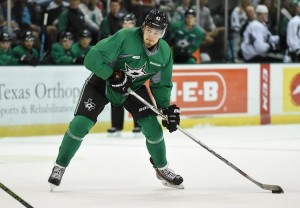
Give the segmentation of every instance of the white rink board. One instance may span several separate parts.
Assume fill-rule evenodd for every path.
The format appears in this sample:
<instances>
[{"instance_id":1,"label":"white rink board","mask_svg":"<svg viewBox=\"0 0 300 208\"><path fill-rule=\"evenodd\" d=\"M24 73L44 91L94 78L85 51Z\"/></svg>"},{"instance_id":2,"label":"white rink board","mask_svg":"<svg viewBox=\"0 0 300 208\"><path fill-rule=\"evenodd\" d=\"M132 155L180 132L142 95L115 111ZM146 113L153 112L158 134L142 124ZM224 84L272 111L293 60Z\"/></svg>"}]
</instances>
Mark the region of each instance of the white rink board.
<instances>
[{"instance_id":1,"label":"white rink board","mask_svg":"<svg viewBox=\"0 0 300 208\"><path fill-rule=\"evenodd\" d=\"M0 126L19 125L49 124L68 123L72 118L82 88L85 81L91 73L83 67L65 66L53 66L51 67L21 67L6 67L0 70L0 101ZM105 109L100 119L108 120L110 115L110 110Z\"/></svg>"}]
</instances>

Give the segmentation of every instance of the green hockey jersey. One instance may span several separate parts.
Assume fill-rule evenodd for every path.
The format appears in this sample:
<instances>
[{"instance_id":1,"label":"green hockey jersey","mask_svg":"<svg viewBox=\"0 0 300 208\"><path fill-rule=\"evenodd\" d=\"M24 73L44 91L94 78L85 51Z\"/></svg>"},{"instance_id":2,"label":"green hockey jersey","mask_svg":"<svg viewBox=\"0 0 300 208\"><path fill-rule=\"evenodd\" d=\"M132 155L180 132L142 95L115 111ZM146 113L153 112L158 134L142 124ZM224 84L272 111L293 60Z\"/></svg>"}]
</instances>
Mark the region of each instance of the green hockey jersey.
<instances>
[{"instance_id":1,"label":"green hockey jersey","mask_svg":"<svg viewBox=\"0 0 300 208\"><path fill-rule=\"evenodd\" d=\"M0 49L0 65L18 65L19 61L19 59L15 57L14 56L12 49L11 48L6 52L2 49Z\"/></svg>"},{"instance_id":2,"label":"green hockey jersey","mask_svg":"<svg viewBox=\"0 0 300 208\"><path fill-rule=\"evenodd\" d=\"M62 45L58 42L53 44L52 44L50 56L51 56L51 60L54 64L61 65L68 65L72 64L72 60L75 58L73 57L70 49L69 50L65 50Z\"/></svg>"},{"instance_id":3,"label":"green hockey jersey","mask_svg":"<svg viewBox=\"0 0 300 208\"><path fill-rule=\"evenodd\" d=\"M91 46L89 46L85 49L80 46L79 42L75 42L77 43L73 43L70 50L71 50L71 53L73 57L76 57L85 56L88 51L90 50Z\"/></svg>"},{"instance_id":4,"label":"green hockey jersey","mask_svg":"<svg viewBox=\"0 0 300 208\"><path fill-rule=\"evenodd\" d=\"M182 21L178 21L180 22L175 22L170 25L168 33L168 41L172 42L173 44L174 56L178 55L179 54L180 56L180 52L184 51L187 53L191 54L193 53L199 48L205 37L205 34L198 25L194 25L193 29L187 30L184 22Z\"/></svg>"},{"instance_id":5,"label":"green hockey jersey","mask_svg":"<svg viewBox=\"0 0 300 208\"><path fill-rule=\"evenodd\" d=\"M100 41L94 46L91 49L86 56L84 63L86 68L102 79L106 80L111 76L113 72L121 70L131 77L133 81L132 89L135 90L142 86L146 81L150 79L150 88L156 102L158 108L164 107L168 107L170 103L170 98L172 86L172 73L173 63L171 51L169 45L164 40L160 39L157 45L157 49L150 51L146 49L143 42L142 29L140 28L134 28L130 29L122 29L113 35ZM119 105L123 103L126 98L112 89L111 89L107 80L107 97L112 104Z\"/></svg>"},{"instance_id":6,"label":"green hockey jersey","mask_svg":"<svg viewBox=\"0 0 300 208\"><path fill-rule=\"evenodd\" d=\"M14 56L19 59L24 55L28 55L29 54L33 55L36 59L37 61L39 57L37 49L33 48L30 50L26 49L23 45L18 45L14 47L13 50Z\"/></svg>"}]
</instances>

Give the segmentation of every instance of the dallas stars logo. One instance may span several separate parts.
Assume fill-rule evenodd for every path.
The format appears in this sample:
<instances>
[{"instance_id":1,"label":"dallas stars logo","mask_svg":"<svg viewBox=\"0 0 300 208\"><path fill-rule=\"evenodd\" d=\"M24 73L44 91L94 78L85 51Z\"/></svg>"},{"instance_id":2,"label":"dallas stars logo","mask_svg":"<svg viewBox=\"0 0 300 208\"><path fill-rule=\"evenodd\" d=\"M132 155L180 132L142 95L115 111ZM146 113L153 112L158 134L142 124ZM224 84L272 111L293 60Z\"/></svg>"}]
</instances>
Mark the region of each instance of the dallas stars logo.
<instances>
[{"instance_id":1,"label":"dallas stars logo","mask_svg":"<svg viewBox=\"0 0 300 208\"><path fill-rule=\"evenodd\" d=\"M185 39L180 39L182 40L178 41L177 46L181 48L185 48L185 47L189 46L189 42Z\"/></svg>"},{"instance_id":2,"label":"dallas stars logo","mask_svg":"<svg viewBox=\"0 0 300 208\"><path fill-rule=\"evenodd\" d=\"M125 70L126 75L130 76L131 77L133 81L139 77L146 75L147 75L146 71L145 73L146 63L142 66L138 68L132 68L125 63L125 68L126 72Z\"/></svg>"},{"instance_id":3,"label":"dallas stars logo","mask_svg":"<svg viewBox=\"0 0 300 208\"><path fill-rule=\"evenodd\" d=\"M87 110L90 111L92 110L95 109L96 104L91 101L93 100L89 98L87 102L84 102L85 108L89 109Z\"/></svg>"}]
</instances>

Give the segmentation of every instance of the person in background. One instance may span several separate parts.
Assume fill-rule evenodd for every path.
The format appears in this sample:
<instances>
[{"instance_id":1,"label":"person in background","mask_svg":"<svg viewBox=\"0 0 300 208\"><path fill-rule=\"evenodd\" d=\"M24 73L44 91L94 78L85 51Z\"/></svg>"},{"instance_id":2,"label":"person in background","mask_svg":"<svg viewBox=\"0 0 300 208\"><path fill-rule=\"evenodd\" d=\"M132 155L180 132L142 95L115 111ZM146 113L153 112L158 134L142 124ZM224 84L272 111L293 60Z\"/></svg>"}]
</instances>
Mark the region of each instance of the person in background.
<instances>
[{"instance_id":1,"label":"person in background","mask_svg":"<svg viewBox=\"0 0 300 208\"><path fill-rule=\"evenodd\" d=\"M205 34L205 39L201 45L201 53L206 53L209 58L209 60L216 61L222 61L224 57L224 51L219 49L224 47L224 35L225 31L224 27L217 27L211 14L210 8L206 5L208 5L208 0L198 0L199 2L199 13L200 11L198 22L200 27L204 30ZM196 6L192 8L196 11Z\"/></svg>"},{"instance_id":2,"label":"person in background","mask_svg":"<svg viewBox=\"0 0 300 208\"><path fill-rule=\"evenodd\" d=\"M73 38L76 42L79 38L79 34L84 28L85 30L85 17L81 10L79 8L80 0L69 0L69 7L63 10L60 14L58 18L58 23L57 27L58 31L58 35L65 31L68 31L72 33L73 37Z\"/></svg>"},{"instance_id":3,"label":"person in background","mask_svg":"<svg viewBox=\"0 0 300 208\"><path fill-rule=\"evenodd\" d=\"M278 34L280 37L280 46L282 50L288 50L287 39L287 30L288 22L295 16L299 14L299 10L300 8L298 4L299 2L299 0L291 0L286 8L282 8L281 12L281 16L279 25L279 29Z\"/></svg>"},{"instance_id":4,"label":"person in background","mask_svg":"<svg viewBox=\"0 0 300 208\"><path fill-rule=\"evenodd\" d=\"M175 11L172 17L171 22L184 21L185 17L185 12L192 7L191 0L180 0L180 4L177 6Z\"/></svg>"},{"instance_id":5,"label":"person in background","mask_svg":"<svg viewBox=\"0 0 300 208\"><path fill-rule=\"evenodd\" d=\"M40 41L39 37L40 37L41 28L40 26L42 22L42 14L40 6L34 1L24 0L16 0L13 7L11 12L20 29L20 31L21 35L24 31L32 31L32 32L34 36L34 45L37 50L39 50L40 46Z\"/></svg>"},{"instance_id":6,"label":"person in background","mask_svg":"<svg viewBox=\"0 0 300 208\"><path fill-rule=\"evenodd\" d=\"M15 15L13 14L11 14L10 19L11 17L10 26L9 28L8 26L7 11L8 7L7 2L7 0L1 0L0 3L0 31L2 32L6 32L10 34L12 38L12 44L13 46L16 42L17 44L17 37L20 31L20 29L18 23L16 22ZM14 6L14 1L11 1L11 6L9 9L12 9Z\"/></svg>"},{"instance_id":7,"label":"person in background","mask_svg":"<svg viewBox=\"0 0 300 208\"><path fill-rule=\"evenodd\" d=\"M39 57L37 49L34 48L34 43L35 37L32 31L25 31L23 35L22 36L22 40L20 44L16 45L13 49L14 56L20 60L20 64L26 65L30 65L35 66L38 64L38 59Z\"/></svg>"},{"instance_id":8,"label":"person in background","mask_svg":"<svg viewBox=\"0 0 300 208\"><path fill-rule=\"evenodd\" d=\"M62 32L59 38L59 42L55 43L52 45L50 54L51 60L52 63L58 65L67 65L76 64L76 60L74 56L73 58L71 51L71 47L74 41L72 33L68 31L64 31L66 32Z\"/></svg>"},{"instance_id":9,"label":"person in background","mask_svg":"<svg viewBox=\"0 0 300 208\"><path fill-rule=\"evenodd\" d=\"M291 58L293 62L300 62L300 21L300 1L298 4L298 10L297 15L296 15L288 22L287 31L287 43L290 53Z\"/></svg>"},{"instance_id":10,"label":"person in background","mask_svg":"<svg viewBox=\"0 0 300 208\"><path fill-rule=\"evenodd\" d=\"M241 41L240 31L242 27L247 21L246 8L251 5L251 0L240 0L239 5L235 7L231 14L231 29L230 27L231 33L230 46L232 46L231 50L232 58L233 62L237 63L241 61L238 54L239 54Z\"/></svg>"},{"instance_id":11,"label":"person in background","mask_svg":"<svg viewBox=\"0 0 300 208\"><path fill-rule=\"evenodd\" d=\"M169 28L167 35L167 39L173 49L174 59L174 63L196 64L196 58L193 54L199 49L201 44L205 38L205 33L201 29L196 23L196 11L192 9L187 9L184 16L184 21L180 21L172 23ZM200 52L198 55L200 56Z\"/></svg>"},{"instance_id":12,"label":"person in background","mask_svg":"<svg viewBox=\"0 0 300 208\"><path fill-rule=\"evenodd\" d=\"M156 0L131 0L131 5L133 13L136 15L137 19L137 26L141 26L145 17L145 15L149 13L149 11L155 8L157 3L156 4Z\"/></svg>"},{"instance_id":13,"label":"person in background","mask_svg":"<svg viewBox=\"0 0 300 208\"><path fill-rule=\"evenodd\" d=\"M136 18L134 14L132 13L128 13L130 14L125 15L122 22L122 28L132 28L136 27Z\"/></svg>"},{"instance_id":14,"label":"person in background","mask_svg":"<svg viewBox=\"0 0 300 208\"><path fill-rule=\"evenodd\" d=\"M69 3L65 1L61 0L51 0L47 6L45 10L45 13L49 14L48 15L46 30L47 36L46 41L47 39L47 43L45 46L45 51L50 51L53 43L57 42L58 38L58 19L60 14L69 7Z\"/></svg>"},{"instance_id":15,"label":"person in background","mask_svg":"<svg viewBox=\"0 0 300 208\"><path fill-rule=\"evenodd\" d=\"M256 16L255 9L252 5L248 5L250 6L247 6L245 11L246 13L247 19L246 21L242 26L240 30L240 36L241 40L243 39L243 35L246 29L250 22L251 22L256 19Z\"/></svg>"},{"instance_id":16,"label":"person in background","mask_svg":"<svg viewBox=\"0 0 300 208\"><path fill-rule=\"evenodd\" d=\"M110 10L108 14L104 18L100 26L101 35L101 39L108 37L114 34L123 27L120 25L122 24L122 20L125 14L121 11L121 4L119 0L111 0L110 5Z\"/></svg>"},{"instance_id":17,"label":"person in background","mask_svg":"<svg viewBox=\"0 0 300 208\"><path fill-rule=\"evenodd\" d=\"M15 57L14 58L13 52L11 48L12 39L11 35L7 32L1 32L0 35L0 64L1 66L6 65L18 65L19 63L19 59Z\"/></svg>"},{"instance_id":18,"label":"person in background","mask_svg":"<svg viewBox=\"0 0 300 208\"><path fill-rule=\"evenodd\" d=\"M277 4L277 0L261 0L260 3L262 5L268 6L267 7L269 11L268 20L266 23L267 26L270 32L273 34L277 33L278 29L277 24Z\"/></svg>"},{"instance_id":19,"label":"person in background","mask_svg":"<svg viewBox=\"0 0 300 208\"><path fill-rule=\"evenodd\" d=\"M113 126L106 131L112 136L119 136L121 131L123 130L124 124L124 105L118 106L111 105L111 125ZM134 14L131 13L126 15L125 16L123 19L122 28L134 28L136 25L136 18ZM142 132L141 131L141 129L139 125L134 118L134 127L132 131L134 134Z\"/></svg>"},{"instance_id":20,"label":"person in background","mask_svg":"<svg viewBox=\"0 0 300 208\"><path fill-rule=\"evenodd\" d=\"M176 131L180 121L180 108L174 104L170 105L172 85L172 72L173 68L172 53L168 44L162 39L168 24L167 15L159 10L152 10L146 17L142 27L138 27L120 30L113 35L98 42L87 54L84 63L85 67L92 72L85 82L76 110L75 115L63 137L55 163L48 180L52 189L60 185L63 175L66 169L86 136L97 121L98 116L103 112L105 106L109 103L116 105L124 104L125 108L132 114L139 124L145 137L145 141L150 158L150 161L156 173L157 178L161 181L163 185L175 188L184 188L182 184L183 178L168 167L168 162L166 152L166 147L162 127L155 113L148 107L132 95L128 94L129 90L132 90L148 102L153 104L149 92L144 84L150 79L150 89L157 106L166 118L162 123L170 132ZM104 157L99 159L111 160L109 153ZM132 164L134 168L134 160Z\"/></svg>"},{"instance_id":21,"label":"person in background","mask_svg":"<svg viewBox=\"0 0 300 208\"><path fill-rule=\"evenodd\" d=\"M94 45L99 41L100 37L100 25L103 19L103 16L101 10L96 6L97 0L81 0L81 2L79 5L79 7L82 12L85 16L85 23L87 28L90 32L91 34L92 40L91 44Z\"/></svg>"},{"instance_id":22,"label":"person in background","mask_svg":"<svg viewBox=\"0 0 300 208\"><path fill-rule=\"evenodd\" d=\"M244 33L243 41L241 45L241 51L245 62L252 63L260 63L283 62L283 57L278 58L270 53L276 51L276 47L279 43L279 35L272 35L265 24L268 19L268 8L264 5L258 5L256 8L256 20L252 21L247 27Z\"/></svg>"},{"instance_id":23,"label":"person in background","mask_svg":"<svg viewBox=\"0 0 300 208\"><path fill-rule=\"evenodd\" d=\"M73 62L77 64L83 64L84 58L85 56L91 48L91 46L90 44L92 39L91 34L91 33L88 29L84 29L80 34L79 37L79 41L73 44L72 45L70 50L73 57L74 57Z\"/></svg>"}]
</instances>

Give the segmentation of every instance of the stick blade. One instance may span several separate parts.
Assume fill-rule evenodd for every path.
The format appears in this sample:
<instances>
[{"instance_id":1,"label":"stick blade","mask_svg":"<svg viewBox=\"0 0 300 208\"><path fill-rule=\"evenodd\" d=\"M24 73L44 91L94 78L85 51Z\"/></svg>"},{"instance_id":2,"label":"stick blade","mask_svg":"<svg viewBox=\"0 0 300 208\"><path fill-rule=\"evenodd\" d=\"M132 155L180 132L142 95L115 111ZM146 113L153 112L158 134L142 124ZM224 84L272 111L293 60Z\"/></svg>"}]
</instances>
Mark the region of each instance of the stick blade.
<instances>
[{"instance_id":1,"label":"stick blade","mask_svg":"<svg viewBox=\"0 0 300 208\"><path fill-rule=\"evenodd\" d=\"M280 186L276 185L272 185L262 184L262 186L261 186L263 189L273 191L271 192L277 194L284 193L284 191Z\"/></svg>"}]
</instances>

